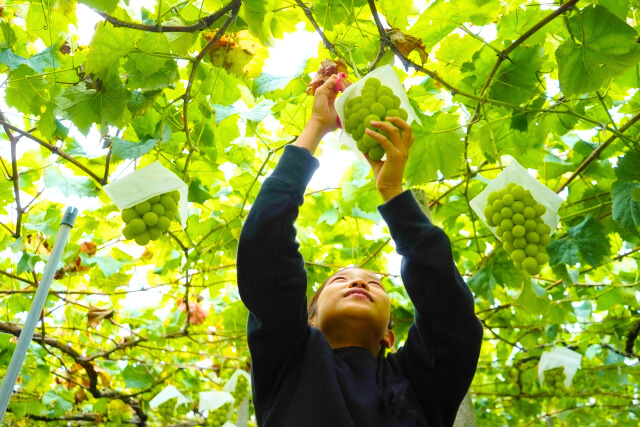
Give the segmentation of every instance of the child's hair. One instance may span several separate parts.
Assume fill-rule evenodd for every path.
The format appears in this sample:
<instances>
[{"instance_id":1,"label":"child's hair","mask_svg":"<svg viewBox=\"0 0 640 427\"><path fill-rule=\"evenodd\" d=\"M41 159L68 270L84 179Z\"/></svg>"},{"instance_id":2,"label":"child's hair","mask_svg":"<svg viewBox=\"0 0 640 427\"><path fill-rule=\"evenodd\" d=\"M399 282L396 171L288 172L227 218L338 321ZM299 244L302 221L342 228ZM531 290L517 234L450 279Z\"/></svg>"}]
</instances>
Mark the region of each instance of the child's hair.
<instances>
[{"instance_id":1,"label":"child's hair","mask_svg":"<svg viewBox=\"0 0 640 427\"><path fill-rule=\"evenodd\" d=\"M308 320L311 321L317 312L317 302L320 295L322 291L327 284L329 280L333 277L339 272L346 269L351 267L348 267L341 269L337 272L327 278L317 290L311 299L308 305ZM394 315L393 310L391 310L389 323L388 325L388 329L393 329L394 325Z\"/></svg>"}]
</instances>

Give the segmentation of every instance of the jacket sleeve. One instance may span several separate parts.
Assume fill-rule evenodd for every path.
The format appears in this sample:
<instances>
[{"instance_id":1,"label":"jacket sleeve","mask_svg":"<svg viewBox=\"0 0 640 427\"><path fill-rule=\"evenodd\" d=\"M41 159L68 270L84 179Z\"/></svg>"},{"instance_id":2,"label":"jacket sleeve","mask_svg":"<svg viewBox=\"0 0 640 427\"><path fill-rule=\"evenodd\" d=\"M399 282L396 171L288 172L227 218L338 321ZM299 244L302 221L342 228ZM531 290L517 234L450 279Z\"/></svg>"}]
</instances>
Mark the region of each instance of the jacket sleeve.
<instances>
[{"instance_id":1,"label":"jacket sleeve","mask_svg":"<svg viewBox=\"0 0 640 427\"><path fill-rule=\"evenodd\" d=\"M482 339L482 327L474 312L474 300L471 292L459 273L453 260L450 242L443 230L431 223L418 204L412 193L408 189L377 208L388 226L398 253L402 255L401 276L406 289L415 309L415 317L404 346L388 357L395 358L404 373L410 380L422 403L430 426L452 425L459 406L470 385L476 370Z\"/></svg>"},{"instance_id":2,"label":"jacket sleeve","mask_svg":"<svg viewBox=\"0 0 640 427\"><path fill-rule=\"evenodd\" d=\"M264 182L250 210L240 235L237 253L237 281L241 299L250 312L247 327L248 344L252 357L252 367L254 398L257 405L267 404L272 397L272 392L278 389L289 360L300 354L308 331L306 294L307 278L303 257L299 252L294 224L304 199L304 191L313 174L319 165L318 160L305 149L297 146L286 146L284 152L272 174Z\"/></svg>"}]
</instances>

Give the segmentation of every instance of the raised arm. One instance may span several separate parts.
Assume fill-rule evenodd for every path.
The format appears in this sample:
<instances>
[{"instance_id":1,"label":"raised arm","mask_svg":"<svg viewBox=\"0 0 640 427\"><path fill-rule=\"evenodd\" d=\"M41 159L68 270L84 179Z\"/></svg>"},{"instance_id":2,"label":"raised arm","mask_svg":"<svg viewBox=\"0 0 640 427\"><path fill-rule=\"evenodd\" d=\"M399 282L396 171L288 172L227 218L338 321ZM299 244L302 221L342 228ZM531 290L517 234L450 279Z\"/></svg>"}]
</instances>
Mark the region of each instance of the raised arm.
<instances>
[{"instance_id":1,"label":"raised arm","mask_svg":"<svg viewBox=\"0 0 640 427\"><path fill-rule=\"evenodd\" d=\"M474 313L473 296L457 270L453 259L450 242L444 231L431 223L420 207L410 191L402 190L402 178L404 169L413 140L411 129L403 120L389 118L398 128L385 124L377 126L388 132L390 140L379 135L373 135L387 151L387 161L377 162L367 158L373 169L377 187L386 203L377 208L388 225L398 253L403 256L401 267L401 276L415 309L415 320L409 331L405 345L395 354L388 356L397 362L404 373L411 381L422 403L430 425L452 425L458 408L473 378L478 360L482 336L482 327Z\"/></svg>"},{"instance_id":2,"label":"raised arm","mask_svg":"<svg viewBox=\"0 0 640 427\"><path fill-rule=\"evenodd\" d=\"M252 357L254 399L257 405L266 405L282 380L287 368L286 362L301 352L308 329L306 297L307 277L303 259L299 251L294 224L304 199L304 192L319 163L312 154L325 134L335 128L335 110L331 111L335 97L332 85L336 82L334 77L317 90L313 114L294 146L286 146L275 170L264 182L250 210L240 236L237 254L237 280L241 299L250 312L247 329L248 341Z\"/></svg>"}]
</instances>

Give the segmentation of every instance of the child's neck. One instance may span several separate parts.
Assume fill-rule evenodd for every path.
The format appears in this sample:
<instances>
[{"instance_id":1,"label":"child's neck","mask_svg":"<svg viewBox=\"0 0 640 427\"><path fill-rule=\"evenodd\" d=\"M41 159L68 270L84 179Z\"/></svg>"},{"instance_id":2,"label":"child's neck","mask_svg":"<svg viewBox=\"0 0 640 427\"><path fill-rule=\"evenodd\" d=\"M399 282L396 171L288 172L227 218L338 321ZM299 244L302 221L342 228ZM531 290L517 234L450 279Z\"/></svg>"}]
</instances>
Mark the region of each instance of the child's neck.
<instances>
[{"instance_id":1,"label":"child's neck","mask_svg":"<svg viewBox=\"0 0 640 427\"><path fill-rule=\"evenodd\" d=\"M371 351L373 355L377 355L380 350L380 338L372 335L371 326L362 324L351 324L351 321L349 325L340 324L322 331L332 349L348 347L361 347Z\"/></svg>"}]
</instances>

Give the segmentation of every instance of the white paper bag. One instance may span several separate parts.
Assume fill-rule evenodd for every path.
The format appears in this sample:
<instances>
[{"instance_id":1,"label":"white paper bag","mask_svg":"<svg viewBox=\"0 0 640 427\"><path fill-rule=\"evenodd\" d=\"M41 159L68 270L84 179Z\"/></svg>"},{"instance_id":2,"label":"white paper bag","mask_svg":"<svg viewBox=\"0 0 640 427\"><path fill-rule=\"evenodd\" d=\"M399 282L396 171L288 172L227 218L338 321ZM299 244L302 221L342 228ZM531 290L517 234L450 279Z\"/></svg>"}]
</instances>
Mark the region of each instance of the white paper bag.
<instances>
[{"instance_id":1,"label":"white paper bag","mask_svg":"<svg viewBox=\"0 0 640 427\"><path fill-rule=\"evenodd\" d=\"M199 392L199 411L201 412L205 410L212 411L216 410L222 406L227 403L233 403L235 400L233 396L229 392L225 391L208 391L204 392ZM230 412L232 409L230 407Z\"/></svg>"},{"instance_id":2,"label":"white paper bag","mask_svg":"<svg viewBox=\"0 0 640 427\"><path fill-rule=\"evenodd\" d=\"M532 176L515 159L511 158L509 165L494 179L490 181L486 188L473 199L470 201L470 205L478 216L500 241L501 237L496 234L496 228L488 225L484 213L486 207L489 194L502 189L512 182L523 187L525 190L529 190L536 201L546 207L546 212L542 215L542 219L551 229L552 234L557 226L559 219L558 210L564 200Z\"/></svg>"},{"instance_id":3,"label":"white paper bag","mask_svg":"<svg viewBox=\"0 0 640 427\"><path fill-rule=\"evenodd\" d=\"M395 95L399 97L401 102L400 107L404 109L408 115L406 122L410 124L415 120L419 125L421 123L409 101L406 92L399 79L396 73L391 65L384 65L372 71L357 82L350 85L336 100L334 105L343 127L340 131L339 137L339 141L352 149L361 160L367 162L364 156L357 148L356 141L345 131L344 127L346 122L345 117L346 103L350 99L361 95L363 86L368 78L376 78L380 81L382 85L387 86L392 89Z\"/></svg>"},{"instance_id":4,"label":"white paper bag","mask_svg":"<svg viewBox=\"0 0 640 427\"><path fill-rule=\"evenodd\" d=\"M544 371L560 367L564 367L564 371L566 376L564 383L565 387L569 388L573 378L578 369L581 367L581 354L563 347L554 347L553 349L542 354L538 366L538 378L541 384L544 382Z\"/></svg>"},{"instance_id":5,"label":"white paper bag","mask_svg":"<svg viewBox=\"0 0 640 427\"><path fill-rule=\"evenodd\" d=\"M144 167L139 169L103 187L104 190L118 208L122 210L133 206L154 196L175 190L180 191L180 199L178 206L182 228L186 227L186 221L188 213L188 188L185 182L172 172L166 168L159 162L156 161Z\"/></svg>"},{"instance_id":6,"label":"white paper bag","mask_svg":"<svg viewBox=\"0 0 640 427\"><path fill-rule=\"evenodd\" d=\"M182 404L188 403L189 400L173 385L167 385L164 389L157 394L149 403L151 408L156 408L170 399L177 398L175 406L176 407Z\"/></svg>"}]
</instances>

